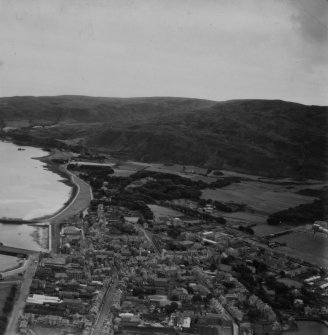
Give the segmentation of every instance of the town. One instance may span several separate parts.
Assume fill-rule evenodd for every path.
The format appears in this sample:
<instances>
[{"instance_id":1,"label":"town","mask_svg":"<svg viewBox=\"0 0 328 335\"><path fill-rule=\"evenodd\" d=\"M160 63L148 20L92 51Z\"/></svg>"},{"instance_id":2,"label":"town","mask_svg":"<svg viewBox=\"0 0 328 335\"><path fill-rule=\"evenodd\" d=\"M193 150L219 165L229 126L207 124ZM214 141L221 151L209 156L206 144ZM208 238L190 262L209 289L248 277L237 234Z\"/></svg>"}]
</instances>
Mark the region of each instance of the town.
<instances>
[{"instance_id":1,"label":"town","mask_svg":"<svg viewBox=\"0 0 328 335\"><path fill-rule=\"evenodd\" d=\"M68 164L67 168L82 180L91 185L93 198L86 209L60 222L58 240L54 251L39 254L24 309L17 325L17 331L21 334L71 334L96 335L191 334L243 335L258 334L281 334L285 331L297 331L296 320L328 322L328 272L322 268L274 249L272 243L255 236L248 231L231 227L215 212L215 206L223 205L197 201L197 185L172 174L138 172L125 177L113 175L111 167L103 164L85 164ZM146 204L155 199L156 206L179 210L180 215L156 216ZM159 191L162 184L168 186L164 194ZM57 159L56 163L68 163ZM175 198L185 198L178 202Z\"/></svg>"}]
</instances>

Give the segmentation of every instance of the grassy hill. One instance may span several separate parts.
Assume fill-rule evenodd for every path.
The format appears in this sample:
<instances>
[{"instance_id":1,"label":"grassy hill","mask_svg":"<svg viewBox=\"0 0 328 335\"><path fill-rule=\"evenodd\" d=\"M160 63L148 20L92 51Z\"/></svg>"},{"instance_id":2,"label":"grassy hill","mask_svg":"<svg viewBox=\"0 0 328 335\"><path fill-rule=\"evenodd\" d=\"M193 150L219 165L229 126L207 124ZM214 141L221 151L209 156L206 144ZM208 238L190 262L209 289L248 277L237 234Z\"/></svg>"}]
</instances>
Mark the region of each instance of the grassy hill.
<instances>
[{"instance_id":1,"label":"grassy hill","mask_svg":"<svg viewBox=\"0 0 328 335\"><path fill-rule=\"evenodd\" d=\"M115 155L143 161L188 164L220 169L228 169L261 175L324 178L328 167L327 142L327 122L328 114L327 107L309 106L276 100L238 100L219 102L196 99L163 97L145 98L97 98L81 96L60 96L56 97L16 97L0 99L0 123L5 126L23 125L27 128L18 130L19 136L24 135L26 140L42 143L56 139L74 141L110 152ZM45 128L31 128L38 125L53 125Z\"/></svg>"}]
</instances>

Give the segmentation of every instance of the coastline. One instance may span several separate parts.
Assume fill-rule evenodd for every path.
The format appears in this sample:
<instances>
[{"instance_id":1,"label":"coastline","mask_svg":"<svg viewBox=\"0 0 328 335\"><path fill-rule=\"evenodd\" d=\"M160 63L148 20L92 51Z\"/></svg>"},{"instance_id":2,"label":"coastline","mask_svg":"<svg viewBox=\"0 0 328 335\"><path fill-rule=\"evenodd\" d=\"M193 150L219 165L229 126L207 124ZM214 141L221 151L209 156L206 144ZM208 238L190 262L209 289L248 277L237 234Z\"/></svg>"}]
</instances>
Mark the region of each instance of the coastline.
<instances>
[{"instance_id":1,"label":"coastline","mask_svg":"<svg viewBox=\"0 0 328 335\"><path fill-rule=\"evenodd\" d=\"M49 221L49 252L58 252L60 235L60 227L63 221L78 214L86 208L87 208L93 196L91 187L77 176L68 170L65 165L60 165L51 161L52 153L51 151L47 156L33 158L46 164L45 168L52 172L57 174L64 178L61 182L64 182L72 188L69 198L59 210L54 213L41 217L33 219L35 221Z\"/></svg>"},{"instance_id":2,"label":"coastline","mask_svg":"<svg viewBox=\"0 0 328 335\"><path fill-rule=\"evenodd\" d=\"M6 273L11 271L16 270L23 267L25 262L22 260L17 259L16 264L8 267L0 271L0 272L2 275L6 274Z\"/></svg>"},{"instance_id":3,"label":"coastline","mask_svg":"<svg viewBox=\"0 0 328 335\"><path fill-rule=\"evenodd\" d=\"M58 181L72 188L71 189L69 197L57 211L53 213L34 218L28 221L36 222L50 220L59 213L63 211L72 201L77 194L78 188L76 184L72 179L71 175L63 166L58 164L51 161L51 157L53 156L54 152L50 151L49 150L39 146L20 143L16 143L15 141L11 141L7 139L0 139L1 142L13 144L17 146L36 148L48 152L48 154L38 157L32 157L32 159L40 161L45 164L44 169L56 174L63 178Z\"/></svg>"},{"instance_id":4,"label":"coastline","mask_svg":"<svg viewBox=\"0 0 328 335\"><path fill-rule=\"evenodd\" d=\"M74 181L72 176L64 166L53 162L51 160L53 153L49 153L48 155L40 157L33 157L32 159L38 160L45 163L45 169L62 177L63 179L58 181L65 184L71 188L70 194L68 199L64 203L60 209L53 213L32 219L32 221L44 221L48 220L50 221L56 216L65 210L72 202L76 196L78 192L78 185Z\"/></svg>"},{"instance_id":5,"label":"coastline","mask_svg":"<svg viewBox=\"0 0 328 335\"><path fill-rule=\"evenodd\" d=\"M78 214L89 206L90 202L93 197L92 190L89 184L80 179L77 175L67 170L65 164L59 164L52 161L51 159L55 153L55 150L46 149L36 145L35 146L27 145L22 143L18 144L13 141L5 140L2 139L3 142L11 143L17 146L23 146L40 149L48 152L44 155L39 157L30 157L33 159L40 161L44 164L43 168L62 177L62 179L57 182L61 182L71 187L69 197L56 212L31 219L31 223L40 223L44 222L49 224L48 233L48 248L50 252L57 252L59 247L60 233L60 226L66 220Z\"/></svg>"}]
</instances>

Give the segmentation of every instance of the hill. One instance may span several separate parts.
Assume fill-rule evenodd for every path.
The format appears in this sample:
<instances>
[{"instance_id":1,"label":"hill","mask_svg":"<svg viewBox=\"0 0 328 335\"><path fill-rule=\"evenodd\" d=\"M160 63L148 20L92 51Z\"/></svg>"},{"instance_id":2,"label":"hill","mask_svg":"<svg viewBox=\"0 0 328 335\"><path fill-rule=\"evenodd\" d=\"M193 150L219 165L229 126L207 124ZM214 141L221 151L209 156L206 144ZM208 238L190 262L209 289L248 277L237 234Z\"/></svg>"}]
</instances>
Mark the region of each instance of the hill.
<instances>
[{"instance_id":1,"label":"hill","mask_svg":"<svg viewBox=\"0 0 328 335\"><path fill-rule=\"evenodd\" d=\"M309 106L276 100L238 100L219 102L197 99L161 97L156 98L97 98L81 96L59 96L57 97L16 97L0 99L0 121L3 126L25 126L14 133L15 137L35 144L54 143L53 140L62 140L72 144L77 143L107 151L121 157L143 161L155 162L189 164L219 169L229 169L237 171L268 176L317 178L324 179L328 164L327 145L327 107Z\"/></svg>"}]
</instances>

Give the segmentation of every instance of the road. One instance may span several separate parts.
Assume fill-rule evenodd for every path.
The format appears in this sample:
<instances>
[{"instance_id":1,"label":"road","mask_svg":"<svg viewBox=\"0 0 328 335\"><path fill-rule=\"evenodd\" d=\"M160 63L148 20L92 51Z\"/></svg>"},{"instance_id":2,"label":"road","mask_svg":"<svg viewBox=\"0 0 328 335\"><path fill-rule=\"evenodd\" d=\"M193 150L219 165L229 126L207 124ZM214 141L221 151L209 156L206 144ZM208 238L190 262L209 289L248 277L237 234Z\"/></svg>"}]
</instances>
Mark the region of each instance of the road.
<instances>
[{"instance_id":1,"label":"road","mask_svg":"<svg viewBox=\"0 0 328 335\"><path fill-rule=\"evenodd\" d=\"M118 283L118 279L116 278L114 282L109 288L106 293L104 298L103 299L103 303L100 310L98 318L96 321L92 335L101 335L102 333L103 326L106 321L109 317L111 307L113 303L113 299L115 294L117 285Z\"/></svg>"},{"instance_id":2,"label":"road","mask_svg":"<svg viewBox=\"0 0 328 335\"><path fill-rule=\"evenodd\" d=\"M4 280L0 282L0 287L1 285L16 284L21 284L22 282L22 280Z\"/></svg>"},{"instance_id":3,"label":"road","mask_svg":"<svg viewBox=\"0 0 328 335\"><path fill-rule=\"evenodd\" d=\"M51 223L51 252L58 252L59 244L60 224L66 219L74 215L78 214L89 206L90 202L92 199L92 193L90 185L85 182L79 178L74 174L63 167L63 171L70 176L71 181L75 184L77 188L76 193L73 199L71 199L70 203L58 213L51 217L46 219Z\"/></svg>"},{"instance_id":4,"label":"road","mask_svg":"<svg viewBox=\"0 0 328 335\"><path fill-rule=\"evenodd\" d=\"M22 315L25 304L26 299L28 296L31 283L35 273L37 267L37 263L35 262L38 258L38 253L30 256L28 260L25 274L24 279L20 288L19 295L14 305L10 319L7 328L5 335L14 335L19 333L16 330L20 316Z\"/></svg>"},{"instance_id":5,"label":"road","mask_svg":"<svg viewBox=\"0 0 328 335\"><path fill-rule=\"evenodd\" d=\"M151 233L145 230L141 225L137 224L135 225L137 229L143 233L146 238L152 246L156 254L157 253L159 255L161 254L157 247L155 245L152 239Z\"/></svg>"}]
</instances>

